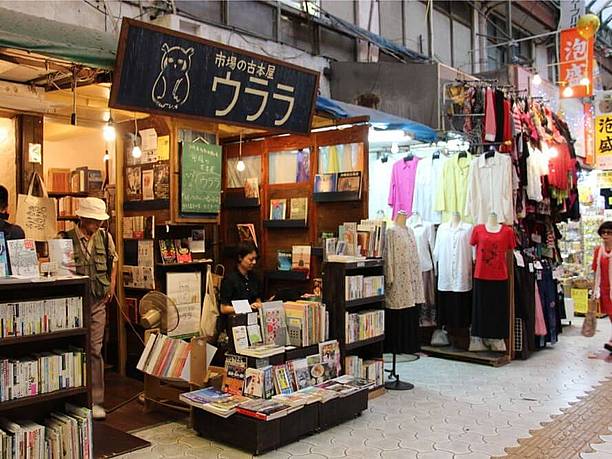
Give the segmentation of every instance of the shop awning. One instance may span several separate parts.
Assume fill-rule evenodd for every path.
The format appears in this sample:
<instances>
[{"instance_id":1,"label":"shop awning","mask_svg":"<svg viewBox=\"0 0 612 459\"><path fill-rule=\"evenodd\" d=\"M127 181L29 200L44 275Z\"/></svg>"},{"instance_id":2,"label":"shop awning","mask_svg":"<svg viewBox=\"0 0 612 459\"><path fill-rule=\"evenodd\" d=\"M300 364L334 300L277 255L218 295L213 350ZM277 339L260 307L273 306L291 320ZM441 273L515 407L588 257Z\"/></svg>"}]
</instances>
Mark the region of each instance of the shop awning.
<instances>
[{"instance_id":1,"label":"shop awning","mask_svg":"<svg viewBox=\"0 0 612 459\"><path fill-rule=\"evenodd\" d=\"M357 117L362 116L368 116L371 124L374 128L384 130L389 129L406 131L412 135L415 140L422 142L431 142L437 140L437 134L435 130L421 123L373 109L318 96L316 105L317 111L325 113L336 119Z\"/></svg>"},{"instance_id":2,"label":"shop awning","mask_svg":"<svg viewBox=\"0 0 612 459\"><path fill-rule=\"evenodd\" d=\"M0 47L23 50L62 60L95 68L112 70L114 66L117 41L113 35L101 32L88 28L64 23L18 12L0 7Z\"/></svg>"}]
</instances>

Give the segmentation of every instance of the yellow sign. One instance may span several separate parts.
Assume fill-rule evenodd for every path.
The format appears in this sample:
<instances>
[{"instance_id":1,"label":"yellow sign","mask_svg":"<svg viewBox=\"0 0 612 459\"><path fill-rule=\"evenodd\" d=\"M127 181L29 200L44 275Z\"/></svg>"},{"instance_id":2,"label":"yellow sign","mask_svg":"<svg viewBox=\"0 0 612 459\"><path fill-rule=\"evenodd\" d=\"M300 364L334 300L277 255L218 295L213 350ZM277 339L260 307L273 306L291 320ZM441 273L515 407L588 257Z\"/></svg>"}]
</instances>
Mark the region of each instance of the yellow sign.
<instances>
[{"instance_id":1,"label":"yellow sign","mask_svg":"<svg viewBox=\"0 0 612 459\"><path fill-rule=\"evenodd\" d=\"M159 136L157 139L157 153L159 161L167 160L169 159L170 137L168 136Z\"/></svg>"},{"instance_id":2,"label":"yellow sign","mask_svg":"<svg viewBox=\"0 0 612 459\"><path fill-rule=\"evenodd\" d=\"M588 289L577 289L571 288L571 297L574 302L574 311L578 313L586 313L588 310Z\"/></svg>"},{"instance_id":3,"label":"yellow sign","mask_svg":"<svg viewBox=\"0 0 612 459\"><path fill-rule=\"evenodd\" d=\"M608 170L612 169L612 113L602 115L595 117L595 149L598 168Z\"/></svg>"}]
</instances>

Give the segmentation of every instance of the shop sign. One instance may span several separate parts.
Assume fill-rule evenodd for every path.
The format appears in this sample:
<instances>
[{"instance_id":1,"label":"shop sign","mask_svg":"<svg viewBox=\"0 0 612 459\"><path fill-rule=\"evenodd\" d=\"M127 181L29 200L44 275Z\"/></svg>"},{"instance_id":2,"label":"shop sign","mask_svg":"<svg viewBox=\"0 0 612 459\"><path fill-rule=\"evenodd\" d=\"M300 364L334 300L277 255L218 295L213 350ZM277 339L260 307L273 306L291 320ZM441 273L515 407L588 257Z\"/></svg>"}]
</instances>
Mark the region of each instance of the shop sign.
<instances>
[{"instance_id":1,"label":"shop sign","mask_svg":"<svg viewBox=\"0 0 612 459\"><path fill-rule=\"evenodd\" d=\"M576 28L562 30L560 34L559 56L560 66L560 79L568 84L573 91L572 97L587 97L592 95L593 87L593 39L586 40L579 35ZM585 85L580 83L584 78L588 78L589 84Z\"/></svg>"},{"instance_id":2,"label":"shop sign","mask_svg":"<svg viewBox=\"0 0 612 459\"><path fill-rule=\"evenodd\" d=\"M274 59L131 19L123 19L109 107L165 115L196 118L269 130L304 134L310 131L317 93L319 74L315 71L296 66Z\"/></svg>"},{"instance_id":3,"label":"shop sign","mask_svg":"<svg viewBox=\"0 0 612 459\"><path fill-rule=\"evenodd\" d=\"M560 14L559 29L564 29L568 28L575 27L578 20L585 12L585 0L565 0L560 2Z\"/></svg>"},{"instance_id":4,"label":"shop sign","mask_svg":"<svg viewBox=\"0 0 612 459\"><path fill-rule=\"evenodd\" d=\"M612 113L612 90L607 90L605 91L595 91L594 98L594 102L595 116L604 115L602 114Z\"/></svg>"},{"instance_id":5,"label":"shop sign","mask_svg":"<svg viewBox=\"0 0 612 459\"><path fill-rule=\"evenodd\" d=\"M594 139L594 129L593 106L591 103L584 103L584 140L585 162L588 165L595 165Z\"/></svg>"},{"instance_id":6,"label":"shop sign","mask_svg":"<svg viewBox=\"0 0 612 459\"><path fill-rule=\"evenodd\" d=\"M612 113L595 117L595 151L598 167L600 169L608 170L612 169Z\"/></svg>"}]
</instances>

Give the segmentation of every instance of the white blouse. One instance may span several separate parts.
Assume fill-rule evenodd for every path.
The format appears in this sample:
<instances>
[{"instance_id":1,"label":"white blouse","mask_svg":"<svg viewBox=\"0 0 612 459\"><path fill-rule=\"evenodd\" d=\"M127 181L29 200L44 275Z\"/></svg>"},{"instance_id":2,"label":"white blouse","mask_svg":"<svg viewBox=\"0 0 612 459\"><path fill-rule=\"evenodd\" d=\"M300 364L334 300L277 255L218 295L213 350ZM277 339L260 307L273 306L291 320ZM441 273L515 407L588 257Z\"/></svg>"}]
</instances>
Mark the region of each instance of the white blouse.
<instances>
[{"instance_id":1,"label":"white blouse","mask_svg":"<svg viewBox=\"0 0 612 459\"><path fill-rule=\"evenodd\" d=\"M414 233L420 262L420 267L422 272L426 272L433 269L433 262L432 257L435 240L435 230L434 225L428 222L416 222L410 221L409 224Z\"/></svg>"},{"instance_id":2,"label":"white blouse","mask_svg":"<svg viewBox=\"0 0 612 459\"><path fill-rule=\"evenodd\" d=\"M402 309L412 307L425 302L422 276L415 238L412 229L405 226L393 226L387 230L385 249L385 306L390 309Z\"/></svg>"},{"instance_id":3,"label":"white blouse","mask_svg":"<svg viewBox=\"0 0 612 459\"><path fill-rule=\"evenodd\" d=\"M441 224L438 229L436 239L433 256L438 268L438 290L446 292L466 292L472 290L473 247L469 244L473 226L464 222L459 223L458 227L453 228L450 222Z\"/></svg>"},{"instance_id":4,"label":"white blouse","mask_svg":"<svg viewBox=\"0 0 612 459\"><path fill-rule=\"evenodd\" d=\"M484 224L492 212L496 213L499 222L505 224L512 225L514 221L513 190L512 165L510 155L496 152L493 157L486 159L486 153L481 155L471 163L468 178L468 186L465 213L473 218L474 224Z\"/></svg>"},{"instance_id":5,"label":"white blouse","mask_svg":"<svg viewBox=\"0 0 612 459\"><path fill-rule=\"evenodd\" d=\"M440 157L434 160L432 155L421 159L418 163L416 172L412 211L419 213L423 220L436 224L440 223L442 220L441 212L434 210L439 186L446 157L440 155Z\"/></svg>"}]
</instances>

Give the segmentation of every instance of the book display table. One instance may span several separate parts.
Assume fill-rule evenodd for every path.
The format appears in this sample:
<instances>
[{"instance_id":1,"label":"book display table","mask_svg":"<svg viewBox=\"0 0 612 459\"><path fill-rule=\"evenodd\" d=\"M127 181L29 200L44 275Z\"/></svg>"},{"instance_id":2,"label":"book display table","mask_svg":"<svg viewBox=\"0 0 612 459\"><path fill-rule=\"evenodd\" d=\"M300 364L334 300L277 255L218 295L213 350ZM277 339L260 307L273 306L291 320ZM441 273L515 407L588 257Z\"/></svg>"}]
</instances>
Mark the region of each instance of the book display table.
<instances>
[{"instance_id":1,"label":"book display table","mask_svg":"<svg viewBox=\"0 0 612 459\"><path fill-rule=\"evenodd\" d=\"M193 408L193 427L199 435L210 440L220 442L255 455L261 454L297 441L303 437L317 433L358 417L368 406L368 390L361 390L341 398L335 398L325 403L317 402L303 407L285 416L269 421L263 421L237 413L227 418L223 418L198 408Z\"/></svg>"}]
</instances>

